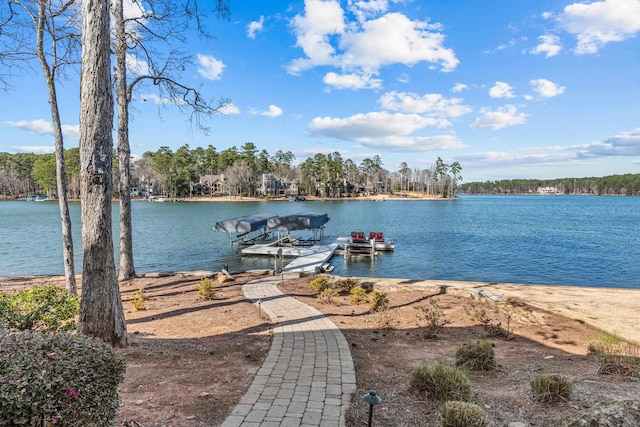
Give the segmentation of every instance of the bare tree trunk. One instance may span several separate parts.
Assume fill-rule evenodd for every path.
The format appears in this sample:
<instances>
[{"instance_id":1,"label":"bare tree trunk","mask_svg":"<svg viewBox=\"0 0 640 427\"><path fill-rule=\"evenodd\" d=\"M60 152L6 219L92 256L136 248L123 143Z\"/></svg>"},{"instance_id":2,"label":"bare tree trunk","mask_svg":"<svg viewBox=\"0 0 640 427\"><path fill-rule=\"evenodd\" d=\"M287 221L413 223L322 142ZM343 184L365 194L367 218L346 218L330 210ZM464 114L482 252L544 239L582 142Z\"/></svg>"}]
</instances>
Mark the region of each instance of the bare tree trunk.
<instances>
[{"instance_id":1,"label":"bare tree trunk","mask_svg":"<svg viewBox=\"0 0 640 427\"><path fill-rule=\"evenodd\" d=\"M71 221L68 206L66 181L63 138L61 123L58 106L54 74L55 70L50 67L44 52L44 39L46 15L44 2L40 2L36 31L37 35L37 45L36 52L44 74L49 93L49 98L55 142L56 177L59 207L60 211L63 242L63 258L66 288L71 295L77 295L74 264L72 232Z\"/></svg>"},{"instance_id":2,"label":"bare tree trunk","mask_svg":"<svg viewBox=\"0 0 640 427\"><path fill-rule=\"evenodd\" d=\"M123 14L123 0L115 0L114 5L116 44L116 55L117 65L116 70L117 88L118 122L118 146L120 189L120 250L118 280L125 280L135 277L133 256L131 206L130 149L128 127L129 118L128 109L129 101L127 93L126 44L125 26Z\"/></svg>"},{"instance_id":3,"label":"bare tree trunk","mask_svg":"<svg viewBox=\"0 0 640 427\"><path fill-rule=\"evenodd\" d=\"M78 328L79 333L95 336L117 347L126 347L127 339L125 318L115 270L111 225L112 221L112 157L113 95L111 89L110 59L109 0L84 0L82 4L82 47L80 134L82 221L82 238L84 254L83 265L83 287Z\"/></svg>"}]
</instances>

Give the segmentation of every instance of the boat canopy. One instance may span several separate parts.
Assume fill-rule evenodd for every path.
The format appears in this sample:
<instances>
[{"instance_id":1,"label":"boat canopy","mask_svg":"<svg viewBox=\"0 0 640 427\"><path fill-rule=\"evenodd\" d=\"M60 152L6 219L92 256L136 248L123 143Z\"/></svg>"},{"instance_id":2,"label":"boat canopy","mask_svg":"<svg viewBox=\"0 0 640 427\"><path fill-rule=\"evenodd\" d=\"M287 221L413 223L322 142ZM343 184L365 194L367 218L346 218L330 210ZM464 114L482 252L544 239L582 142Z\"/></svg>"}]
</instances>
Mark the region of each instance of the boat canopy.
<instances>
[{"instance_id":1,"label":"boat canopy","mask_svg":"<svg viewBox=\"0 0 640 427\"><path fill-rule=\"evenodd\" d=\"M249 233L253 231L258 231L267 227L267 221L272 218L276 217L275 215L268 213L260 213L257 214L229 219L222 221L216 222L214 226L214 231L224 231L228 233Z\"/></svg>"},{"instance_id":2,"label":"boat canopy","mask_svg":"<svg viewBox=\"0 0 640 427\"><path fill-rule=\"evenodd\" d=\"M326 213L322 214L314 213L298 213L296 214L281 216L276 216L272 217L267 220L267 227L272 230L285 231L312 229L318 229L325 225L330 220Z\"/></svg>"}]
</instances>

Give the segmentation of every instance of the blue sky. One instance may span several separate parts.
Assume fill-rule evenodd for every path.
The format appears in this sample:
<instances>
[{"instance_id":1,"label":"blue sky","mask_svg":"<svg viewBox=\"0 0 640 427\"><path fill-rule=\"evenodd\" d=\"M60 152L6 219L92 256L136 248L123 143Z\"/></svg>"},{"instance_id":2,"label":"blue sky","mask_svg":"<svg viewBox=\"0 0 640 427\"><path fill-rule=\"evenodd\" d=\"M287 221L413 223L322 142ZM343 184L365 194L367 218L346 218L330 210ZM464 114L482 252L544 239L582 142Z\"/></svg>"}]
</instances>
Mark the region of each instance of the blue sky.
<instances>
[{"instance_id":1,"label":"blue sky","mask_svg":"<svg viewBox=\"0 0 640 427\"><path fill-rule=\"evenodd\" d=\"M190 38L186 48L194 62L186 65L181 81L200 88L205 96L232 100L225 117L211 118L209 136L190 128L187 117L147 87L137 93L133 102L130 135L133 153L140 154L166 145L175 150L186 143L192 148L211 144L220 151L250 142L274 155L277 150L292 151L298 163L317 153L338 152L357 163L378 154L387 170L396 171L403 161L413 168L429 168L439 156L446 162L460 161L464 182L491 179L581 177L640 172L640 0L565 1L529 0L370 0L230 1L231 20L208 19L207 26L216 39ZM0 152L51 152L53 147L47 92L38 68L9 80L11 88L0 100ZM60 88L60 103L68 148L78 145L78 81L74 73Z\"/></svg>"}]
</instances>

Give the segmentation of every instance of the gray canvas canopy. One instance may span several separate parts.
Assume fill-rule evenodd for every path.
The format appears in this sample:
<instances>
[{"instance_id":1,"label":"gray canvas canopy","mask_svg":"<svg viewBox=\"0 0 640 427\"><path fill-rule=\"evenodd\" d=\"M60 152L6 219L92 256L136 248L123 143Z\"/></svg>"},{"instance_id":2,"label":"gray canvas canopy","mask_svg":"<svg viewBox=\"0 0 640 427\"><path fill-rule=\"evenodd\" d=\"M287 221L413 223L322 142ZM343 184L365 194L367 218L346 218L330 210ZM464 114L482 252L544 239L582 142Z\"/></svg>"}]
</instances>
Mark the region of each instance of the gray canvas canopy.
<instances>
[{"instance_id":1,"label":"gray canvas canopy","mask_svg":"<svg viewBox=\"0 0 640 427\"><path fill-rule=\"evenodd\" d=\"M256 231L267 228L267 221L271 218L277 217L275 215L268 213L260 213L257 214L229 219L221 221L215 223L214 228L215 231L224 231L228 233L249 233L253 231Z\"/></svg>"},{"instance_id":2,"label":"gray canvas canopy","mask_svg":"<svg viewBox=\"0 0 640 427\"><path fill-rule=\"evenodd\" d=\"M327 213L322 214L314 213L298 213L285 216L276 216L272 217L267 220L267 227L272 230L283 231L287 231L311 229L318 229L325 225L329 220Z\"/></svg>"}]
</instances>

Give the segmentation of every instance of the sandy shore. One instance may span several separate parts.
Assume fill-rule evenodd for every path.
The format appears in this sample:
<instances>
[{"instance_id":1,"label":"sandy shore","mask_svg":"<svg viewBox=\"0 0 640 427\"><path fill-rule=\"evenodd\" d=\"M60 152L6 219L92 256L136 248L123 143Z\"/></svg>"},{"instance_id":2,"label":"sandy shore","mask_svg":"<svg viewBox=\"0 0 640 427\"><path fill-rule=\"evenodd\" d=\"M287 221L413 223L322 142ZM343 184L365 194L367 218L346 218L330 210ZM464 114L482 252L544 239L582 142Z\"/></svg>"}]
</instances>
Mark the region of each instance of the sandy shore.
<instances>
[{"instance_id":1,"label":"sandy shore","mask_svg":"<svg viewBox=\"0 0 640 427\"><path fill-rule=\"evenodd\" d=\"M432 280L420 281L401 279L375 278L364 277L359 279L376 285L402 289L420 287L443 287L466 290L472 293L481 292L488 296L506 300L513 298L545 311L552 312L589 324L633 342L640 343L640 290L632 289L575 287L565 286L530 285L475 282L439 281ZM23 287L31 284L54 283L64 285L64 276L31 276L29 277L0 277L0 291L8 292L15 288ZM191 272L177 272L176 275L191 275L199 277L211 276L218 273L213 271L195 271ZM145 273L140 276L151 277L158 273ZM77 282L81 281L80 275Z\"/></svg>"},{"instance_id":2,"label":"sandy shore","mask_svg":"<svg viewBox=\"0 0 640 427\"><path fill-rule=\"evenodd\" d=\"M556 313L594 326L607 332L613 333L627 340L640 344L640 290L632 289L534 285L507 284L475 282L437 281L417 281L397 279L364 279L380 285L400 288L429 286L438 287L446 286L452 288L469 290L469 292L480 292L487 295L507 300L513 298L545 311Z\"/></svg>"}]
</instances>

